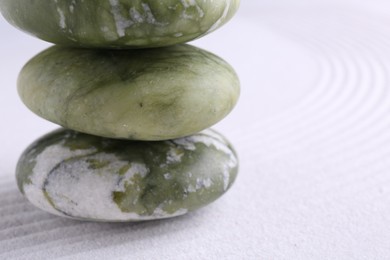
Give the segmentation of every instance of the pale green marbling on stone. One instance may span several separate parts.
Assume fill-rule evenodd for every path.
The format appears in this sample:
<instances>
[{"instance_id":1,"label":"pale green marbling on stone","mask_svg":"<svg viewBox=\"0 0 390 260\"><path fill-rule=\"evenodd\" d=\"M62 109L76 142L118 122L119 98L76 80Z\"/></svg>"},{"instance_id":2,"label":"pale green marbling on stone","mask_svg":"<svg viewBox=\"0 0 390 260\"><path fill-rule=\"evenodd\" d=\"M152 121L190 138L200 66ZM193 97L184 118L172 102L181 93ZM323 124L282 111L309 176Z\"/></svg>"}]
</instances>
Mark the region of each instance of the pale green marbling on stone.
<instances>
[{"instance_id":1,"label":"pale green marbling on stone","mask_svg":"<svg viewBox=\"0 0 390 260\"><path fill-rule=\"evenodd\" d=\"M77 46L107 48L122 48L167 46L187 42L211 32L220 27L232 18L239 6L239 0L166 0L162 1L152 0L0 0L0 10L5 18L13 25L44 40L58 44L69 46Z\"/></svg>"},{"instance_id":2,"label":"pale green marbling on stone","mask_svg":"<svg viewBox=\"0 0 390 260\"><path fill-rule=\"evenodd\" d=\"M225 61L210 53L189 45L177 45L170 47L155 49L121 50L93 50L68 48L55 46L41 53L28 62L21 72L18 81L18 90L21 98L28 108L41 117L65 127L82 132L106 137L139 140L165 140L189 135L207 128L224 118L234 107L239 95L239 81L235 72Z\"/></svg>"},{"instance_id":3,"label":"pale green marbling on stone","mask_svg":"<svg viewBox=\"0 0 390 260\"><path fill-rule=\"evenodd\" d=\"M22 155L18 163L16 173L19 188L28 200L36 206L52 214L79 219L103 221L133 221L166 218L181 215L204 206L216 200L230 188L236 177L238 168L238 159L231 145L218 133L208 130L188 137L166 141L150 142L131 141L110 139L80 133L70 130L60 129L41 138L31 145Z\"/></svg>"}]
</instances>

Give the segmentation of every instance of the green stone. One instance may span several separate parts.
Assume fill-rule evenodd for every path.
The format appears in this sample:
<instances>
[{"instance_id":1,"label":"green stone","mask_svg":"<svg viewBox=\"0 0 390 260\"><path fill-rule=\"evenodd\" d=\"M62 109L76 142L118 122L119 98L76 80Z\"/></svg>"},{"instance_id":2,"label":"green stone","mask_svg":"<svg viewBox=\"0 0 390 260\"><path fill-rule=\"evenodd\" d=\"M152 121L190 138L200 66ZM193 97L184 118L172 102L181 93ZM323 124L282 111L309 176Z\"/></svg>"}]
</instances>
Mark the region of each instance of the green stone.
<instances>
[{"instance_id":1,"label":"green stone","mask_svg":"<svg viewBox=\"0 0 390 260\"><path fill-rule=\"evenodd\" d=\"M168 46L189 41L209 33L220 27L232 18L238 9L240 0L166 0L162 1L152 0L0 0L0 10L5 18L13 25L43 40L62 45L104 48L123 48Z\"/></svg>"},{"instance_id":2,"label":"green stone","mask_svg":"<svg viewBox=\"0 0 390 260\"><path fill-rule=\"evenodd\" d=\"M149 142L110 139L84 134L70 130L59 129L34 142L22 155L18 163L16 173L19 189L32 204L52 214L79 219L103 221L138 221L174 217L200 208L216 200L230 188L236 177L238 169L238 160L234 150L225 138L210 129L191 136L173 140Z\"/></svg>"},{"instance_id":3,"label":"green stone","mask_svg":"<svg viewBox=\"0 0 390 260\"><path fill-rule=\"evenodd\" d=\"M211 126L226 116L234 107L239 95L239 81L235 72L225 61L210 53L189 45L177 45L169 47L154 49L120 50L98 50L78 49L55 46L41 53L28 62L21 72L18 81L18 90L21 98L28 108L43 118L73 130L105 137L138 140L163 140L181 137L195 133Z\"/></svg>"}]
</instances>

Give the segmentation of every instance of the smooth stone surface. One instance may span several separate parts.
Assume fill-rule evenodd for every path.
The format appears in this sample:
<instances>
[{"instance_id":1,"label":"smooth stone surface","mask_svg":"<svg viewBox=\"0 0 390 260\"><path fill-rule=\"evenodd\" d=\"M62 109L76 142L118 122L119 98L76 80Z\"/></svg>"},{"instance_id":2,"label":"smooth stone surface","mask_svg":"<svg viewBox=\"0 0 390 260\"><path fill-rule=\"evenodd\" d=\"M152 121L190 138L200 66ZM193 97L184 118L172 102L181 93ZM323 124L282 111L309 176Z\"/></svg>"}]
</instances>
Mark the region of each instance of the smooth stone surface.
<instances>
[{"instance_id":1,"label":"smooth stone surface","mask_svg":"<svg viewBox=\"0 0 390 260\"><path fill-rule=\"evenodd\" d=\"M36 1L32 0L1 0L0 5L0 10L5 18L13 25L41 39L54 43L69 46L74 46L114 48L149 47L167 46L186 42L202 36L215 30L230 20L237 10L240 0L166 0L162 1L152 0L43 0Z\"/></svg>"},{"instance_id":2,"label":"smooth stone surface","mask_svg":"<svg viewBox=\"0 0 390 260\"><path fill-rule=\"evenodd\" d=\"M238 159L231 145L219 134L209 129L188 137L166 141L150 142L130 141L110 139L80 133L70 130L60 129L43 137L31 145L22 155L18 163L16 173L19 188L28 200L41 209L56 215L88 220L111 221L134 221L174 217L202 207L216 200L230 188L236 177L238 168Z\"/></svg>"},{"instance_id":3,"label":"smooth stone surface","mask_svg":"<svg viewBox=\"0 0 390 260\"><path fill-rule=\"evenodd\" d=\"M68 48L55 46L41 53L28 62L21 72L18 81L18 90L21 98L28 108L43 118L73 130L106 137L139 140L165 140L189 135L207 128L224 118L233 108L239 96L239 81L234 71L225 61L210 53L189 45L178 45L170 47L155 49L123 50L92 50Z\"/></svg>"}]
</instances>

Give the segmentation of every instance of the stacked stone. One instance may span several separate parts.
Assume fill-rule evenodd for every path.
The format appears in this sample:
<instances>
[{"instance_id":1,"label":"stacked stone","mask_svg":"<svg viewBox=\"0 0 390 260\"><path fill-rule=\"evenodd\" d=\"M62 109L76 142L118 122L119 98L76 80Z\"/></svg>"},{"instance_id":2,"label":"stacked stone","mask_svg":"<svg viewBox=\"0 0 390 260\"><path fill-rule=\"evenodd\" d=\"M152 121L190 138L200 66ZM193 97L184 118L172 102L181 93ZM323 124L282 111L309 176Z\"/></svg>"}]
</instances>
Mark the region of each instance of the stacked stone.
<instances>
[{"instance_id":1,"label":"stacked stone","mask_svg":"<svg viewBox=\"0 0 390 260\"><path fill-rule=\"evenodd\" d=\"M41 117L64 127L41 138L28 147L19 160L16 172L19 189L31 203L44 210L57 215L79 219L103 221L133 221L166 218L180 215L197 209L214 201L228 190L236 178L238 167L237 155L227 140L218 133L208 128L222 119L232 110L239 96L239 81L233 69L225 61L209 52L183 43L210 33L224 24L233 16L239 5L240 0L1 0L0 9L5 18L13 25L44 40L57 44L34 57L23 67L18 80L18 89L21 99L28 108Z\"/></svg>"}]
</instances>

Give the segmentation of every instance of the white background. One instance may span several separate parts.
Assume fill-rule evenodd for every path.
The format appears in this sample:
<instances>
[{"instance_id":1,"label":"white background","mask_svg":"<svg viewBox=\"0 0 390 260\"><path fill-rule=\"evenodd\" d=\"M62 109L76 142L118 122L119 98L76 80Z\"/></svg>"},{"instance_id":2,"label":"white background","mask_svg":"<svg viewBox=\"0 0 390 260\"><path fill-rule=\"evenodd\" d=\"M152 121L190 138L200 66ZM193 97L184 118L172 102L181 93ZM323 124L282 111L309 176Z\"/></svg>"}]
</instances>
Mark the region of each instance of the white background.
<instances>
[{"instance_id":1,"label":"white background","mask_svg":"<svg viewBox=\"0 0 390 260\"><path fill-rule=\"evenodd\" d=\"M31 113L21 102L16 92L16 81L19 70L33 56L50 45L14 29L0 18L1 41L0 56L0 116L2 124L0 130L0 259L51 259L61 257L72 259L374 259L390 259L390 3L386 0L264 0L245 0L235 18L223 28L193 43L222 57L235 67L241 79L242 87L241 99L235 110L224 120L214 127L231 140L239 153L241 165L238 181L223 198L206 208L180 218L154 222L114 224L78 222L55 217L34 208L18 193L14 179L14 169L19 155L32 141L56 127Z\"/></svg>"}]
</instances>

